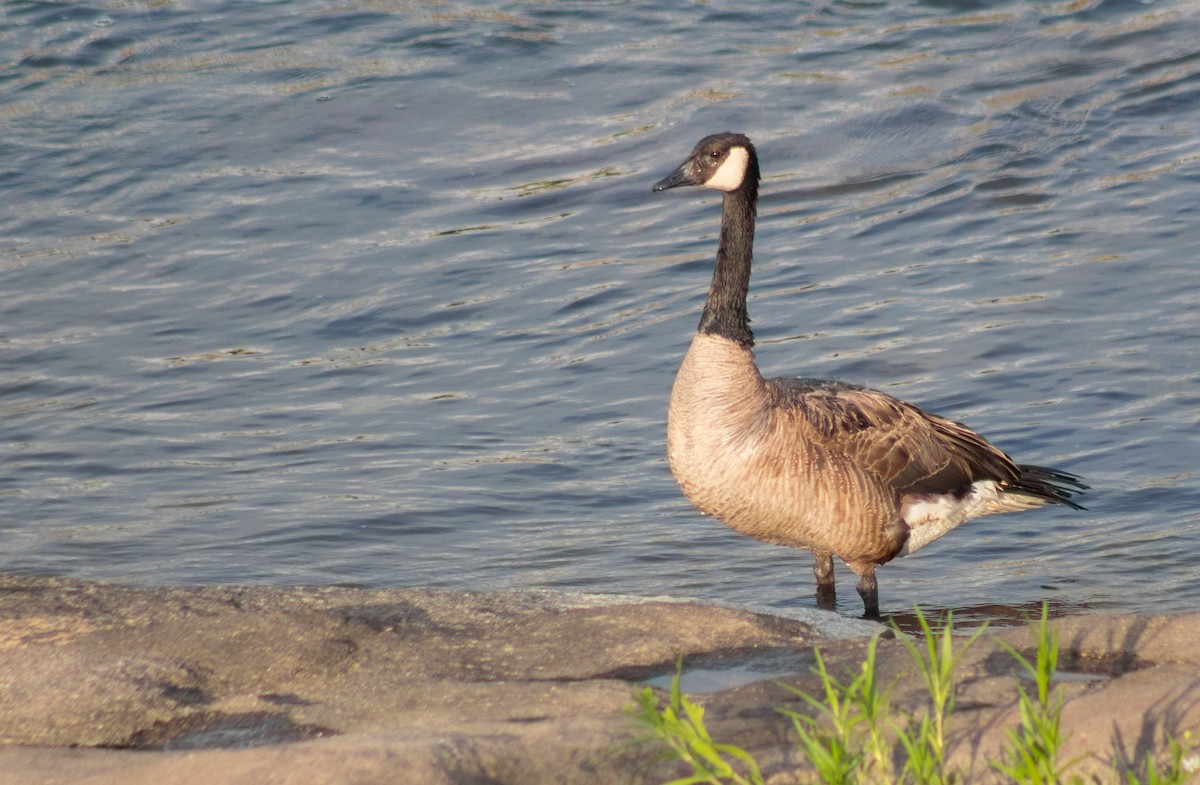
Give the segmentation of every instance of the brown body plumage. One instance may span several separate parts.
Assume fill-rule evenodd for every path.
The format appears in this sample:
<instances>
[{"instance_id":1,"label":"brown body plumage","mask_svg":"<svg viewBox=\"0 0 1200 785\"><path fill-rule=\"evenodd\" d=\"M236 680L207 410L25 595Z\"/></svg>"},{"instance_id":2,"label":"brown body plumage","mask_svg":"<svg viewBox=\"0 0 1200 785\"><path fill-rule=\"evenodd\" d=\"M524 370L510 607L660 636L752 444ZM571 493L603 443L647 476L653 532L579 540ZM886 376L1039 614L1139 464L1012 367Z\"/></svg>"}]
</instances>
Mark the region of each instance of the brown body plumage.
<instances>
[{"instance_id":1,"label":"brown body plumage","mask_svg":"<svg viewBox=\"0 0 1200 785\"><path fill-rule=\"evenodd\" d=\"M702 140L681 167L654 187L656 191L683 185L702 185L725 191L721 236L713 279L699 327L672 389L668 420L668 455L671 469L688 499L702 511L757 539L813 551L820 605L832 606L834 581L831 556L836 555L860 576L859 588L868 616L879 612L875 567L924 546L972 517L1057 503L1076 507L1070 496L1085 487L1069 473L1018 464L965 426L925 412L884 393L836 381L805 379L764 379L756 366L746 307L759 177L756 152L746 136L720 133Z\"/></svg>"}]
</instances>

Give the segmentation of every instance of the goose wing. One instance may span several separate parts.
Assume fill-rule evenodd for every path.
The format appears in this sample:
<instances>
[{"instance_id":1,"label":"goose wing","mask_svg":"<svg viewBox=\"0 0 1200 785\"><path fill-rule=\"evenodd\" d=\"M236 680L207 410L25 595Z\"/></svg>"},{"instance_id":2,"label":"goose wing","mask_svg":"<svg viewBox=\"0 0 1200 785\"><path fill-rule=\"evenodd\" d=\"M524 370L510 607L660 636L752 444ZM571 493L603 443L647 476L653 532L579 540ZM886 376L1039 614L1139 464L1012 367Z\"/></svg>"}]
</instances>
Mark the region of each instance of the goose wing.
<instances>
[{"instance_id":1,"label":"goose wing","mask_svg":"<svg viewBox=\"0 0 1200 785\"><path fill-rule=\"evenodd\" d=\"M1005 486L1018 485L1023 471L1008 456L964 425L923 411L912 405L881 392L841 382L799 379L770 380L789 406L811 426L812 436L843 455L852 463L883 478L900 495L961 493L977 480L993 480Z\"/></svg>"}]
</instances>

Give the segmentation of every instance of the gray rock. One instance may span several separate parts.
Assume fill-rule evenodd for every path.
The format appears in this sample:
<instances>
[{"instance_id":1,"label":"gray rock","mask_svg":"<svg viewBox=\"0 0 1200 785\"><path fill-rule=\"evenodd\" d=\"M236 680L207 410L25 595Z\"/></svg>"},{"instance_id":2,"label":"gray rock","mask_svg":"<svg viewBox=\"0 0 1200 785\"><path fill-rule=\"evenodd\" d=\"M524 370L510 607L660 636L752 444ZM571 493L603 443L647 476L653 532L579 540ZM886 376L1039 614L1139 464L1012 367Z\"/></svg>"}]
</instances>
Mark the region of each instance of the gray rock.
<instances>
[{"instance_id":1,"label":"gray rock","mask_svg":"<svg viewBox=\"0 0 1200 785\"><path fill-rule=\"evenodd\" d=\"M633 701L632 681L672 670L678 656L731 660L753 651L806 647L819 637L811 623L741 610L681 602L533 592L473 593L416 589L381 591L328 588L289 589L226 587L133 589L109 584L56 579L0 577L0 739L5 743L0 780L39 782L160 782L322 781L455 783L476 782L606 782L654 764L657 751L627 745L637 732L624 711ZM832 629L864 629L832 619Z\"/></svg>"},{"instance_id":2,"label":"gray rock","mask_svg":"<svg viewBox=\"0 0 1200 785\"><path fill-rule=\"evenodd\" d=\"M0 783L206 783L350 783L497 784L661 782L682 772L653 745L635 743L641 732L628 716L638 682L671 674L681 655L693 670L734 674L703 699L715 737L741 744L760 758L774 782L793 781L799 768L787 720L776 707L805 708L773 679L730 688L740 678L771 675L814 691L812 647L818 644L833 669L856 671L866 638L881 627L816 611L782 615L694 602L526 591L485 594L453 591L214 587L141 589L61 579L0 576ZM1066 683L1070 753L1100 753L1086 764L1105 772L1115 742L1129 760L1145 758L1165 727L1178 733L1197 726L1200 645L1195 617L1088 617L1059 621L1065 669L1096 674L1097 679ZM1015 666L998 641L1028 648L1028 631L1011 630L981 639L964 659L955 734L954 760L986 780L986 764L1015 715ZM910 659L898 641L880 643L880 668L898 683L893 700L907 710L918 711L924 699ZM762 674L746 663L768 664Z\"/></svg>"}]
</instances>

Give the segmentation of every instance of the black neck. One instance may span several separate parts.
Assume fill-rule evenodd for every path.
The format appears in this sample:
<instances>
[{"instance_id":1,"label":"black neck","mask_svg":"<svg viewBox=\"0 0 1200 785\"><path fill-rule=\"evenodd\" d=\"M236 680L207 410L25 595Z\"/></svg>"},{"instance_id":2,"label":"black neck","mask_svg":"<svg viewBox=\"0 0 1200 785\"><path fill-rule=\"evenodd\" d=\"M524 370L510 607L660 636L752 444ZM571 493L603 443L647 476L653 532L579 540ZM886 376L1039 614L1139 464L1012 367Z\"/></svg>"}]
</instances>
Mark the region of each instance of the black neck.
<instances>
[{"instance_id":1,"label":"black neck","mask_svg":"<svg viewBox=\"0 0 1200 785\"><path fill-rule=\"evenodd\" d=\"M747 309L747 300L756 216L756 206L759 175L756 162L752 161L741 188L724 194L721 232L713 278L698 329L703 333L718 335L735 341L748 347L753 346L754 341Z\"/></svg>"}]
</instances>

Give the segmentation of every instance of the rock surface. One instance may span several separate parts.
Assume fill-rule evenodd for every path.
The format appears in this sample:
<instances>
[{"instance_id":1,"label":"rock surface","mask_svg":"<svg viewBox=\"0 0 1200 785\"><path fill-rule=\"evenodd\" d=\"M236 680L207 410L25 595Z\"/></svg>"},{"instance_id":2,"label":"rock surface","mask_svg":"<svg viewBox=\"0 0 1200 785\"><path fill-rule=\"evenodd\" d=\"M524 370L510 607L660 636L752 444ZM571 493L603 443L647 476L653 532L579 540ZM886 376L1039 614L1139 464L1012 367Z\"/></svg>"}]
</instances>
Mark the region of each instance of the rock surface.
<instances>
[{"instance_id":1,"label":"rock surface","mask_svg":"<svg viewBox=\"0 0 1200 785\"><path fill-rule=\"evenodd\" d=\"M881 627L813 611L805 620L705 604L535 592L472 593L418 589L386 590L218 587L141 589L61 579L0 576L0 783L206 783L421 783L426 784L655 783L682 773L652 745L632 743L641 733L627 715L638 681L671 673L677 658L710 667L782 657L800 672L782 680L815 692L811 649L818 644L832 670L857 671L868 636ZM1196 616L1059 619L1063 669L1091 676L1063 683L1069 758L1081 756L1080 769L1109 781L1113 752L1132 762L1161 747L1162 733L1200 728L1200 635ZM953 731L955 761L982 783L993 776L986 767L1016 716L1016 666L1001 641L1030 655L1033 637L1022 628L984 636L964 655ZM774 782L794 781L798 767L788 721L775 707L805 710L796 696L769 679L702 696L714 736L754 751ZM898 640L880 642L880 669L897 682L893 702L917 711L925 698L910 656Z\"/></svg>"}]
</instances>

